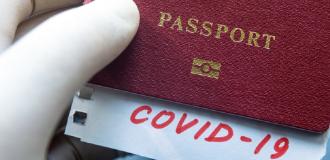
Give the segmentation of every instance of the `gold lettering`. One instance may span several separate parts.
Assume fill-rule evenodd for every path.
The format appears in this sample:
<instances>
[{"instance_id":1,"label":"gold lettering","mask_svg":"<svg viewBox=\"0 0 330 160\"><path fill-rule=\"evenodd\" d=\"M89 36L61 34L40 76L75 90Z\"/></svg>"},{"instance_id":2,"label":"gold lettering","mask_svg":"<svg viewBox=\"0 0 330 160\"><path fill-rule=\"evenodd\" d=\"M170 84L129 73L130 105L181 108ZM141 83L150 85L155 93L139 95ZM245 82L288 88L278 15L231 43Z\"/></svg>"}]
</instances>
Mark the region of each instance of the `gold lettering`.
<instances>
[{"instance_id":1,"label":"gold lettering","mask_svg":"<svg viewBox=\"0 0 330 160\"><path fill-rule=\"evenodd\" d=\"M258 41L257 40L259 39L260 35L259 33L251 31L249 31L249 34L248 41L247 45L258 47L261 47L258 45Z\"/></svg>"},{"instance_id":2,"label":"gold lettering","mask_svg":"<svg viewBox=\"0 0 330 160\"><path fill-rule=\"evenodd\" d=\"M266 49L270 49L270 44L272 39L275 40L275 36L267 34L263 34L263 37L266 37L265 45L264 48Z\"/></svg>"},{"instance_id":3,"label":"gold lettering","mask_svg":"<svg viewBox=\"0 0 330 160\"><path fill-rule=\"evenodd\" d=\"M219 39L230 38L232 42L236 43L240 43L254 47L261 47L265 49L270 49L273 42L277 38L273 35L260 33L260 32L245 30L241 28L228 26L223 24L215 23L208 21L200 20L196 18L188 17L187 18L180 16L174 16L170 13L161 11L160 14L158 26L161 27L169 28L176 31L181 31L197 35Z\"/></svg>"},{"instance_id":4,"label":"gold lettering","mask_svg":"<svg viewBox=\"0 0 330 160\"><path fill-rule=\"evenodd\" d=\"M198 29L197 27L198 21L198 20L193 18L189 18L188 22L188 26L186 28L186 32L191 33L196 33Z\"/></svg>"},{"instance_id":5,"label":"gold lettering","mask_svg":"<svg viewBox=\"0 0 330 160\"><path fill-rule=\"evenodd\" d=\"M183 30L181 16L178 16L177 18L170 28L172 29L176 28L174 27L177 26L177 30L180 31L182 31Z\"/></svg>"},{"instance_id":6,"label":"gold lettering","mask_svg":"<svg viewBox=\"0 0 330 160\"><path fill-rule=\"evenodd\" d=\"M200 33L201 35L209 37L207 36L210 36L212 33L212 25L214 24L208 21L204 21L206 22L203 22L202 27L204 30L201 30ZM207 32L204 32L205 31Z\"/></svg>"},{"instance_id":7,"label":"gold lettering","mask_svg":"<svg viewBox=\"0 0 330 160\"><path fill-rule=\"evenodd\" d=\"M215 38L220 39L221 37L221 33L227 33L228 31L228 27L226 25L218 24L217 23L218 28L217 26L217 30Z\"/></svg>"},{"instance_id":8,"label":"gold lettering","mask_svg":"<svg viewBox=\"0 0 330 160\"><path fill-rule=\"evenodd\" d=\"M238 43L243 41L245 37L245 33L244 33L243 29L239 28L235 28L231 31L230 36L231 40L234 42ZM238 29L240 32L240 36L239 40L235 40L235 33Z\"/></svg>"},{"instance_id":9,"label":"gold lettering","mask_svg":"<svg viewBox=\"0 0 330 160\"><path fill-rule=\"evenodd\" d=\"M160 21L158 25L158 26L163 27L164 27L164 23L165 21L169 21L173 18L172 17L170 13L160 12Z\"/></svg>"}]
</instances>

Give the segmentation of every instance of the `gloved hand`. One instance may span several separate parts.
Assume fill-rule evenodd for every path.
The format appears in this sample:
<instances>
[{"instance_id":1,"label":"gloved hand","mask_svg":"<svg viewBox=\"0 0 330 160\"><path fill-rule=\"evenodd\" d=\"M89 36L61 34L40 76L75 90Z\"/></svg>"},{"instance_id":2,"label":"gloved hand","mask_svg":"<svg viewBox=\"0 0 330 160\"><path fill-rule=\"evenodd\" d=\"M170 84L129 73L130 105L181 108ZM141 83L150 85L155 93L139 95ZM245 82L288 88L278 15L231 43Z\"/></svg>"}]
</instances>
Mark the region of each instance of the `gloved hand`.
<instances>
[{"instance_id":1,"label":"gloved hand","mask_svg":"<svg viewBox=\"0 0 330 160\"><path fill-rule=\"evenodd\" d=\"M0 109L0 160L45 160L48 145L58 122L65 110L74 92L91 78L97 72L117 57L127 46L137 31L139 20L138 10L133 0L97 0L87 5L76 7L57 14L35 27L35 23L41 22L49 16L46 12L81 4L80 0L35 0L34 4L29 0L0 0ZM23 36L13 44L18 24L21 28L17 36ZM30 14L37 14L43 18L35 17L29 21Z\"/></svg>"}]
</instances>

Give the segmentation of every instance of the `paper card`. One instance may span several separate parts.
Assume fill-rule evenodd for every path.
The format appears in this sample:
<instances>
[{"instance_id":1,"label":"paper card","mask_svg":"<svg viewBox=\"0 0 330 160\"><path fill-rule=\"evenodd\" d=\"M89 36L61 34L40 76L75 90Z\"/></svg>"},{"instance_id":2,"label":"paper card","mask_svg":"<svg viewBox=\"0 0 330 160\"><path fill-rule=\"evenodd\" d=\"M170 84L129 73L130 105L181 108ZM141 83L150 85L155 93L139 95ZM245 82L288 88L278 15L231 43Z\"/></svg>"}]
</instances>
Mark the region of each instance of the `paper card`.
<instances>
[{"instance_id":1,"label":"paper card","mask_svg":"<svg viewBox=\"0 0 330 160\"><path fill-rule=\"evenodd\" d=\"M324 159L321 160L330 160L330 146L328 145L330 145L328 140L326 155L322 158Z\"/></svg>"},{"instance_id":2,"label":"paper card","mask_svg":"<svg viewBox=\"0 0 330 160\"><path fill-rule=\"evenodd\" d=\"M298 159L315 160L320 160L325 154L325 148L327 140L327 134L315 134L295 129L288 128L245 118L206 110L199 108L134 94L113 89L105 88L98 86L92 86L95 90L90 100L82 99L76 96L73 102L68 121L66 130L66 134L80 138L82 141L128 152L155 159L166 160L183 160L187 159L192 160L210 159L214 160L219 159L233 160L237 159L254 160L267 160L271 159L284 160L294 160Z\"/></svg>"}]
</instances>

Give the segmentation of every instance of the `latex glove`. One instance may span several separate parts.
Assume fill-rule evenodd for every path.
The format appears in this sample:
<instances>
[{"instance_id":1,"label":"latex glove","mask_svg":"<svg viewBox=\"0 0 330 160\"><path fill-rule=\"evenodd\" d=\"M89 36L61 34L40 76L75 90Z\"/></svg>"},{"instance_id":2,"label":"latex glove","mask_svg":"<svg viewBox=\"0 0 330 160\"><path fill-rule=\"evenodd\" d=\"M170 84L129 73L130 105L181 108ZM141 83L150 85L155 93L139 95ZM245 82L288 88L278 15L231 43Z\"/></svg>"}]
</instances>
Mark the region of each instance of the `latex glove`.
<instances>
[{"instance_id":1,"label":"latex glove","mask_svg":"<svg viewBox=\"0 0 330 160\"><path fill-rule=\"evenodd\" d=\"M63 12L49 19L32 30L17 42L12 45L17 26L31 14L33 6L30 0L0 0L0 108L0 160L40 160L45 159L48 145L58 122L66 107L75 91L88 81L92 76L118 56L127 46L135 34L138 27L139 19L138 9L132 0L98 0L90 4ZM79 3L79 0L36 0L34 12L42 12Z\"/></svg>"}]
</instances>

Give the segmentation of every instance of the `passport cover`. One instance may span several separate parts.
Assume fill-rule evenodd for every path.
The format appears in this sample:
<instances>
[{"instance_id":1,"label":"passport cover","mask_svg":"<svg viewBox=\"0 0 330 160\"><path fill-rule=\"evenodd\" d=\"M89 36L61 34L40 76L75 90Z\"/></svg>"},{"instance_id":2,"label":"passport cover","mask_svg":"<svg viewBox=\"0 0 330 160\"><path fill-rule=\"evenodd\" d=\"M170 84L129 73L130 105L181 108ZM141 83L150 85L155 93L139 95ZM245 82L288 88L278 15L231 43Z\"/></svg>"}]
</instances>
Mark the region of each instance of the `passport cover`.
<instances>
[{"instance_id":1,"label":"passport cover","mask_svg":"<svg viewBox=\"0 0 330 160\"><path fill-rule=\"evenodd\" d=\"M277 124L285 125L317 132L323 132L328 129L330 120L330 56L329 40L330 36L330 4L327 0L314 1L310 0L272 1L240 0L196 0L192 1L184 0L168 0L162 1L136 0L141 16L141 23L136 37L122 55L92 79L91 83L127 91L218 111L252 118Z\"/></svg>"}]
</instances>

